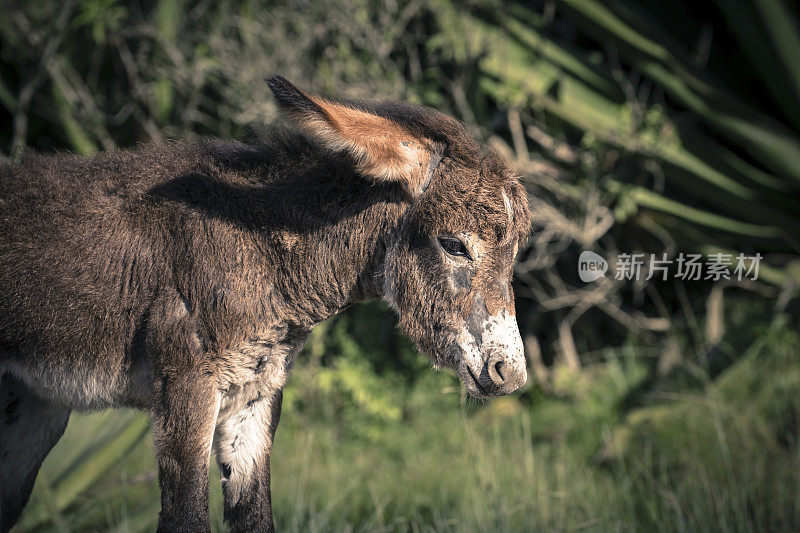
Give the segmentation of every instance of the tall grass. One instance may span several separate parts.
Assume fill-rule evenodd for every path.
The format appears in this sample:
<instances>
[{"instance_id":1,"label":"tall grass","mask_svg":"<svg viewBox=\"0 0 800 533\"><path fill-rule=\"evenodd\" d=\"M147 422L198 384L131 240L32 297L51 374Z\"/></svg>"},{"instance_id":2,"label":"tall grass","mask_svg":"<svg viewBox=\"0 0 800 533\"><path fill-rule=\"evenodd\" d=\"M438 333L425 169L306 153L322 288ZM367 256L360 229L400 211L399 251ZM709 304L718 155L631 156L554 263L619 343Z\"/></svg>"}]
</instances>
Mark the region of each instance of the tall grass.
<instances>
[{"instance_id":1,"label":"tall grass","mask_svg":"<svg viewBox=\"0 0 800 533\"><path fill-rule=\"evenodd\" d=\"M641 386L647 374L636 349L606 354L605 363L559 377L558 397L502 398L482 405L462 401L449 375L429 374L403 395L401 419L366 422L373 431L356 430L343 416L323 416L315 409L287 406L273 454L273 498L277 525L284 531L522 531L534 530L669 531L725 530L730 531L794 530L800 525L800 450L791 426L800 419L800 366L797 361L800 337L779 320L754 341L745 355L719 379L687 392L667 394L657 404L626 411L620 407ZM17 529L48 531L92 530L148 531L156 525L159 497L149 437L126 451L119 429L143 423L143 414L76 415L62 441L44 464L31 504ZM63 481L77 461L92 481L77 492ZM220 489L213 482L211 510L214 530L224 530ZM306 359L296 370L294 380L311 379ZM119 461L110 471L101 457L117 453Z\"/></svg>"}]
</instances>

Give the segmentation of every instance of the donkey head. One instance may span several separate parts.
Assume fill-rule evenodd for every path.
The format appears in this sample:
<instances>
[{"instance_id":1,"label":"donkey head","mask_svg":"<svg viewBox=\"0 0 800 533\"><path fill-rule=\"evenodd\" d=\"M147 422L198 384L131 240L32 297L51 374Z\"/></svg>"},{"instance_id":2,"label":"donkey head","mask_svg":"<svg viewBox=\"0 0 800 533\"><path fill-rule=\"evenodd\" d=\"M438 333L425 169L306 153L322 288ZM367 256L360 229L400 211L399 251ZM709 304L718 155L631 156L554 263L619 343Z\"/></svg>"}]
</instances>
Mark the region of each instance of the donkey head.
<instances>
[{"instance_id":1,"label":"donkey head","mask_svg":"<svg viewBox=\"0 0 800 533\"><path fill-rule=\"evenodd\" d=\"M405 191L410 205L398 227L388 239L384 268L384 299L399 313L401 329L411 337L436 366L455 369L471 395L479 398L511 393L525 384L527 378L523 347L515 317L514 299L511 284L513 262L520 242L529 231L530 215L525 190L501 158L495 153L483 151L460 121L429 109L399 103L359 104L333 102L301 92L281 77L267 80L285 114L310 137L332 150L348 152L364 179L398 182Z\"/></svg>"}]
</instances>

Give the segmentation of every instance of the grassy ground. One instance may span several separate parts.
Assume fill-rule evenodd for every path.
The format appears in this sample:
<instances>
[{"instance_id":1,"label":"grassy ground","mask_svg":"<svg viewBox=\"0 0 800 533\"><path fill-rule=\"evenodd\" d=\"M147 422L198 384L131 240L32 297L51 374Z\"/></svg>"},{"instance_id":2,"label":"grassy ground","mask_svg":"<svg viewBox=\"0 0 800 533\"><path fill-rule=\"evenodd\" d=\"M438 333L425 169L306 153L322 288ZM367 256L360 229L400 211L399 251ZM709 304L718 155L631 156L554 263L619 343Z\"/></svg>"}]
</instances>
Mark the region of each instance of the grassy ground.
<instances>
[{"instance_id":1,"label":"grassy ground","mask_svg":"<svg viewBox=\"0 0 800 533\"><path fill-rule=\"evenodd\" d=\"M354 419L342 411L327 413L290 400L277 436L273 468L273 496L277 525L284 531L487 531L564 530L632 531L667 530L790 531L800 527L800 452L795 435L800 407L800 337L778 319L752 343L737 363L714 380L630 409L624 408L648 375L637 351L606 354L604 361L577 375L565 373L558 378L556 395L503 398L479 405L462 401L451 376L429 373L399 400L399 417ZM32 501L17 529L52 531L89 530L152 531L158 513L158 491L146 418L133 412L116 412L74 416L66 435L43 466ZM212 481L212 521L214 530L223 530L220 486ZM299 389L298 381L309 380L309 366L300 363L289 387Z\"/></svg>"}]
</instances>

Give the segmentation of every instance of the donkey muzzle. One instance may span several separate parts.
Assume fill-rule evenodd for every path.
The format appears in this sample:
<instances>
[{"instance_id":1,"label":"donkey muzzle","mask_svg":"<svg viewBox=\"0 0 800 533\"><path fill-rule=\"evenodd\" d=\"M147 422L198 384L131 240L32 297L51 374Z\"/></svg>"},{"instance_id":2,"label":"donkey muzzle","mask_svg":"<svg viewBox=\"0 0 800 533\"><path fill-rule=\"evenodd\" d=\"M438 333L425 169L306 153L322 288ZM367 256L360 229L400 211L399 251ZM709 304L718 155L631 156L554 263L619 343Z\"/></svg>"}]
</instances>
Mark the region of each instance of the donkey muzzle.
<instances>
[{"instance_id":1,"label":"donkey muzzle","mask_svg":"<svg viewBox=\"0 0 800 533\"><path fill-rule=\"evenodd\" d=\"M517 363L508 361L504 353L495 350L490 356L486 362L484 372L480 373L482 378L484 373L492 385L486 389L497 395L509 394L524 386L527 380L527 373L524 364L520 365Z\"/></svg>"}]
</instances>

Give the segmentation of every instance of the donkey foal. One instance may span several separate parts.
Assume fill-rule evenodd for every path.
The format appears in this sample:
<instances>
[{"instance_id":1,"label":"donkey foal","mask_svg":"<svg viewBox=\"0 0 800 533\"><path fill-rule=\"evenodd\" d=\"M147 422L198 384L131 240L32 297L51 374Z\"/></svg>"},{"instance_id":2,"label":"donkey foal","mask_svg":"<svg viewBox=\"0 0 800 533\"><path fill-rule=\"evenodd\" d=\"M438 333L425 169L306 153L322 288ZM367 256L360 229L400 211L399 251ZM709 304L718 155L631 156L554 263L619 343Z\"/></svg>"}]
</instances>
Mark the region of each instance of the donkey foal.
<instances>
[{"instance_id":1,"label":"donkey foal","mask_svg":"<svg viewBox=\"0 0 800 533\"><path fill-rule=\"evenodd\" d=\"M303 93L281 77L267 80L288 122L249 144L214 139L153 145L84 158L68 155L27 155L19 165L0 165L0 446L0 531L8 531L22 512L42 461L65 430L70 410L130 406L151 412L162 499L159 531L208 531L208 470L212 448L222 471L225 517L233 531L273 531L270 495L270 451L280 416L282 391L295 357L314 326L354 302L383 297L398 314L401 328L437 366L455 370L471 395L481 398L513 392L526 382L525 360L515 318L511 281L514 256L529 227L529 209L524 189L498 155L481 149L460 122L432 110L399 103L360 104L330 101Z\"/></svg>"}]
</instances>

